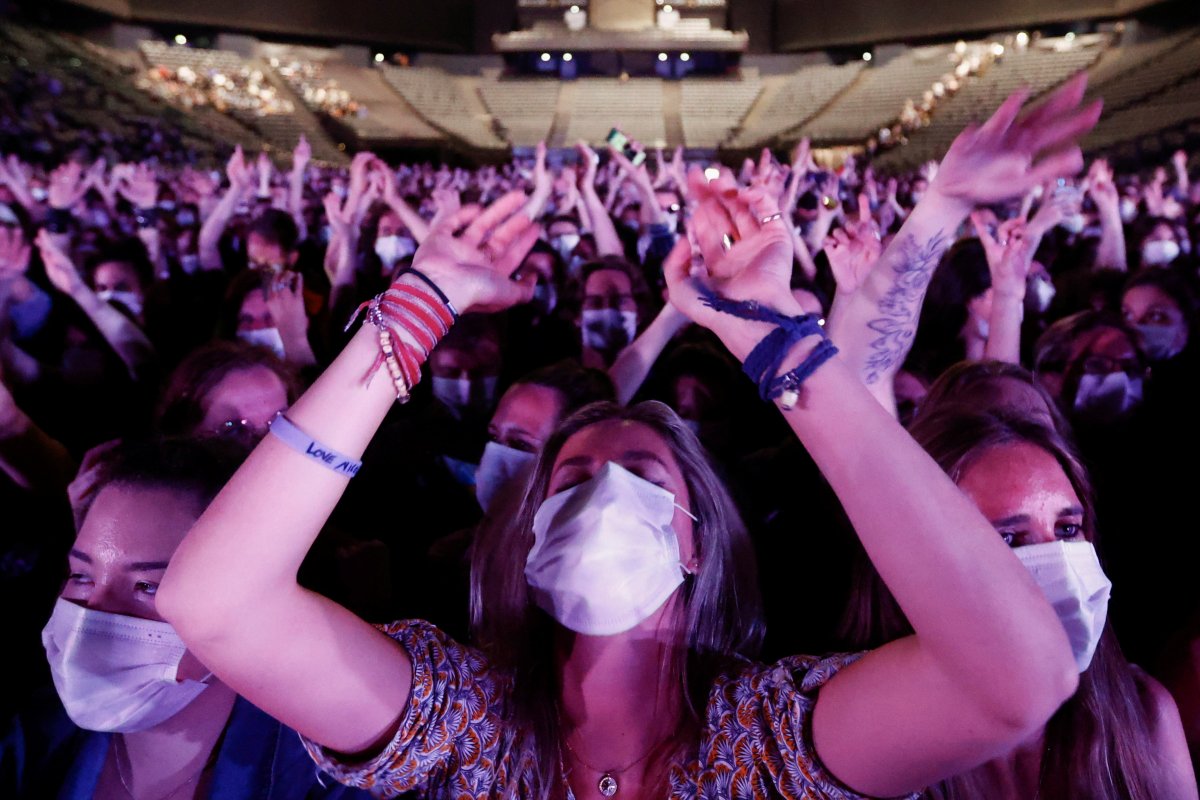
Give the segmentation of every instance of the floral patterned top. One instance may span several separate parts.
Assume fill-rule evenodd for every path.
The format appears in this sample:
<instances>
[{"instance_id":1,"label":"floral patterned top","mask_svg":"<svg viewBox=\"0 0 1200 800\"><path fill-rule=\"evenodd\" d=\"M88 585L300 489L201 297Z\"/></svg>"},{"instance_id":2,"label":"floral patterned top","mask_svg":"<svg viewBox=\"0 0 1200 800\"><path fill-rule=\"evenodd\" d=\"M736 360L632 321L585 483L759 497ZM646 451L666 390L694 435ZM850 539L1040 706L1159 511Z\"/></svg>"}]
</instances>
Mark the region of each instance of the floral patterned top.
<instances>
[{"instance_id":1,"label":"floral patterned top","mask_svg":"<svg viewBox=\"0 0 1200 800\"><path fill-rule=\"evenodd\" d=\"M406 649L413 664L413 682L408 708L392 741L379 755L364 763L347 764L311 741L304 744L320 768L347 785L368 789L379 798L411 791L434 800L497 800L508 795L515 782L517 798L533 797L532 772L521 759L522 732L505 720L511 679L490 667L482 653L457 643L435 627L423 621L402 621L382 627ZM813 748L811 722L817 690L841 668L860 656L844 655L822 659L804 656L788 657L771 666L743 662L717 677L710 691L697 758L670 768L670 800L856 800L862 796L839 783L820 763Z\"/></svg>"}]
</instances>

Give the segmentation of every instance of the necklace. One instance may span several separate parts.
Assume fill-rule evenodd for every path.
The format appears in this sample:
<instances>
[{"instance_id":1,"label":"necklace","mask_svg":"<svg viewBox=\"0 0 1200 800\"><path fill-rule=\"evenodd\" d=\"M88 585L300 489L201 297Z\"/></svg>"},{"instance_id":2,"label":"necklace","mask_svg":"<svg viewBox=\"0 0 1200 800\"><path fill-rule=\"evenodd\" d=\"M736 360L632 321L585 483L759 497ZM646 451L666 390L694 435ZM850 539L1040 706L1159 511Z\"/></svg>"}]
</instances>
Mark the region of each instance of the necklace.
<instances>
[{"instance_id":1,"label":"necklace","mask_svg":"<svg viewBox=\"0 0 1200 800\"><path fill-rule=\"evenodd\" d=\"M115 738L121 752L114 752L114 761L116 765L118 777L128 797L134 800L138 800L132 789L129 781L126 776L122 761L129 760L128 750L123 736L118 734ZM167 793L160 796L157 800L167 800L184 788L198 779L210 764L206 763L183 782L177 785ZM130 768L132 771L132 765L130 761Z\"/></svg>"},{"instance_id":2,"label":"necklace","mask_svg":"<svg viewBox=\"0 0 1200 800\"><path fill-rule=\"evenodd\" d=\"M662 740L654 743L637 759L620 768L606 770L597 768L586 762L572 746L568 737L564 735L563 741L567 748L580 763L593 772L600 773L601 776L597 783L598 790L606 798L612 797L617 794L619 787L617 776L625 772L646 759L649 755Z\"/></svg>"}]
</instances>

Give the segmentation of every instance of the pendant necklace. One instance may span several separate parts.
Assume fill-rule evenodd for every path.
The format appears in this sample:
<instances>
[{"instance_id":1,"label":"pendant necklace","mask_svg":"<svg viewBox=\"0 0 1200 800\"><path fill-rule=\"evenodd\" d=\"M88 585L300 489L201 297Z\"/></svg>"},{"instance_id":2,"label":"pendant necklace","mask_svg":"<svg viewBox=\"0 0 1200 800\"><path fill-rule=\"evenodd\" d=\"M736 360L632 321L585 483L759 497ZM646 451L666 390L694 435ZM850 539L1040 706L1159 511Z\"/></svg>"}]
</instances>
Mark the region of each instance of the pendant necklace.
<instances>
[{"instance_id":1,"label":"pendant necklace","mask_svg":"<svg viewBox=\"0 0 1200 800\"><path fill-rule=\"evenodd\" d=\"M602 774L597 783L597 789L605 798L610 798L616 795L619 789L618 776L645 760L661 741L653 744L637 759L622 767L614 769L598 769L584 760L572 746L568 737L564 736L563 741L570 752L581 764L592 772Z\"/></svg>"}]
</instances>

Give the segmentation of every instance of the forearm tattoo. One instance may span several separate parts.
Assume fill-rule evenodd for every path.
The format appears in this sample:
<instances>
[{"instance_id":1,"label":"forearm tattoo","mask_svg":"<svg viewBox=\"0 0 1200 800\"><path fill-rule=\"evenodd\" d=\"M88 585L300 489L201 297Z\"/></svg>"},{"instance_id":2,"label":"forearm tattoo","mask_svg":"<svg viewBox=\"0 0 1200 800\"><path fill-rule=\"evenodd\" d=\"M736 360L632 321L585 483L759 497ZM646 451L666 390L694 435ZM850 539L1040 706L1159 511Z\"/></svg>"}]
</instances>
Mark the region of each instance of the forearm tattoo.
<instances>
[{"instance_id":1,"label":"forearm tattoo","mask_svg":"<svg viewBox=\"0 0 1200 800\"><path fill-rule=\"evenodd\" d=\"M940 229L921 245L909 233L900 241L895 263L891 266L896 276L894 284L879 302L878 309L881 315L867 323L868 328L880 335L870 343L870 351L865 364L864 381L872 385L903 360L909 349L916 330L922 299L941 256L949 245L949 238Z\"/></svg>"}]
</instances>

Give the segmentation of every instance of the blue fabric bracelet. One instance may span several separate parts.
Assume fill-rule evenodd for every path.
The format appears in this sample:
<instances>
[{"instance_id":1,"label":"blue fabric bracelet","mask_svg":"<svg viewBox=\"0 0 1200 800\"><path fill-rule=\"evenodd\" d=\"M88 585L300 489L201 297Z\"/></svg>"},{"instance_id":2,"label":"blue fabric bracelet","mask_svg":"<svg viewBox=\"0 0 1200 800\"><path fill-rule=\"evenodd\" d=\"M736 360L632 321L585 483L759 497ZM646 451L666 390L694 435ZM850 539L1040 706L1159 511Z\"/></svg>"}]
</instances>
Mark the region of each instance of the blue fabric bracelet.
<instances>
[{"instance_id":1,"label":"blue fabric bracelet","mask_svg":"<svg viewBox=\"0 0 1200 800\"><path fill-rule=\"evenodd\" d=\"M771 401L789 392L795 394L801 383L838 351L825 334L815 313L789 317L754 301L735 301L721 297L703 286L700 290L702 303L717 311L748 320L767 322L777 325L776 329L759 342L747 357L743 365L744 372L758 385L760 397L765 401ZM815 335L823 339L799 366L784 375L778 375L780 368L795 344L803 339ZM795 397L784 403L785 409L794 406Z\"/></svg>"},{"instance_id":2,"label":"blue fabric bracelet","mask_svg":"<svg viewBox=\"0 0 1200 800\"><path fill-rule=\"evenodd\" d=\"M270 433L297 452L332 471L349 478L357 474L362 465L361 461L354 460L318 442L303 432L281 413L272 422L269 428Z\"/></svg>"}]
</instances>

